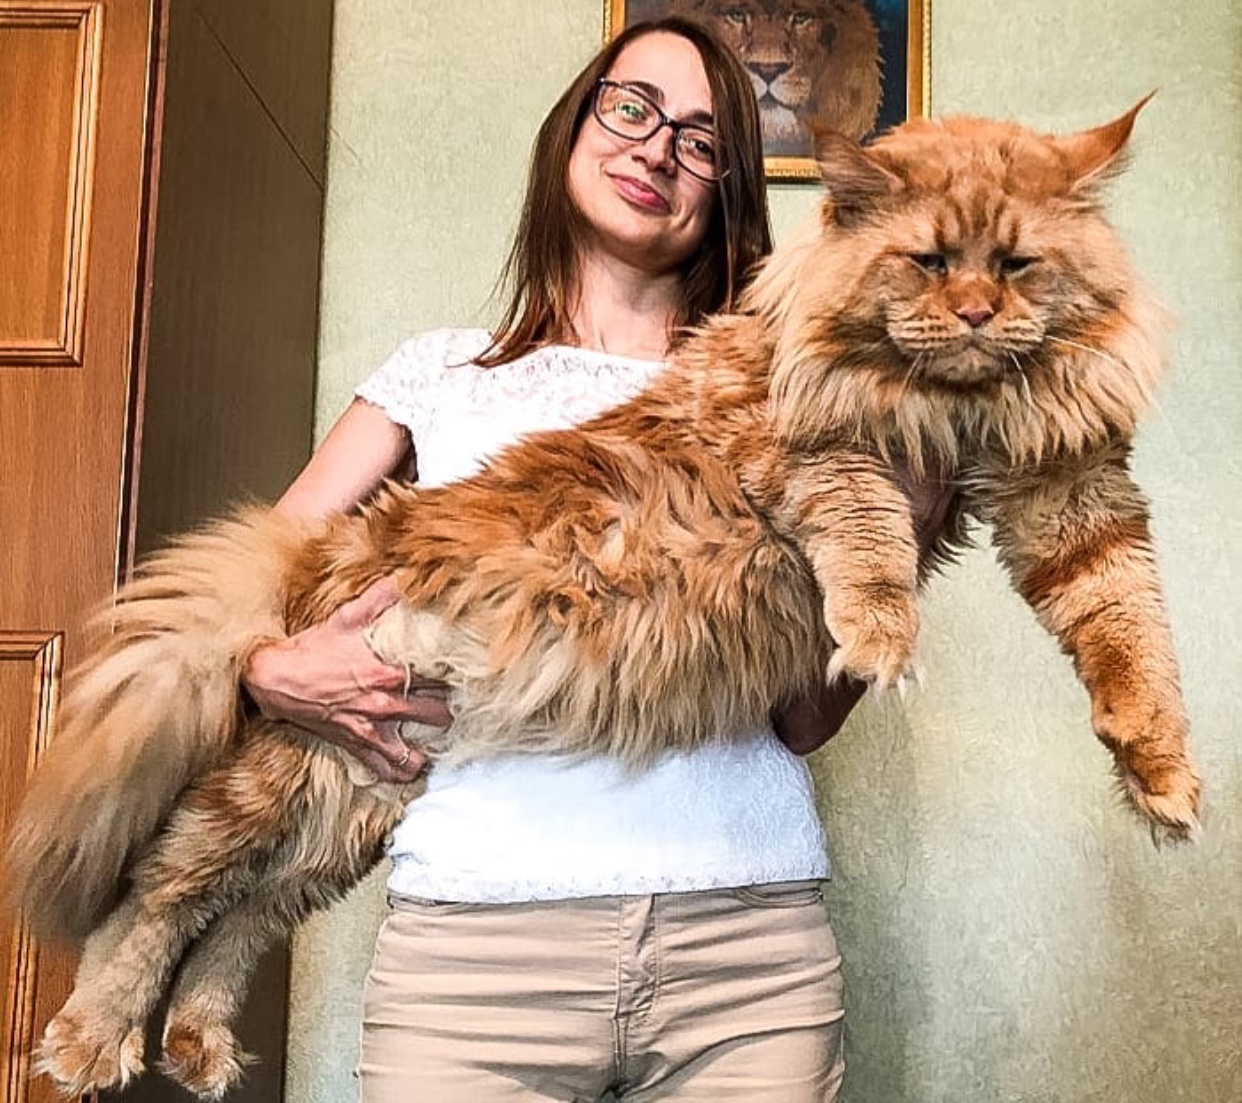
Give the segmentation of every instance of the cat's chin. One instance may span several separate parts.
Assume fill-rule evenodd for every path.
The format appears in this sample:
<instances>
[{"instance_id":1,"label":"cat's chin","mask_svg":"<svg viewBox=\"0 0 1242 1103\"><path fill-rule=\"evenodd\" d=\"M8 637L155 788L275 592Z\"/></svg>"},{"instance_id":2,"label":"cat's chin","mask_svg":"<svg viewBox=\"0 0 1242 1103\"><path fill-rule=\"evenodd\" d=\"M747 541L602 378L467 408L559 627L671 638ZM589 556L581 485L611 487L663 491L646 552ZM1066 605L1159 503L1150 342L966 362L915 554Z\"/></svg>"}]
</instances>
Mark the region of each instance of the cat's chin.
<instances>
[{"instance_id":1,"label":"cat's chin","mask_svg":"<svg viewBox=\"0 0 1242 1103\"><path fill-rule=\"evenodd\" d=\"M920 384L941 387L957 391L992 390L1016 373L1012 363L999 361L993 356L981 350L969 348L933 357L924 355L922 359L912 359L917 368L913 376Z\"/></svg>"}]
</instances>

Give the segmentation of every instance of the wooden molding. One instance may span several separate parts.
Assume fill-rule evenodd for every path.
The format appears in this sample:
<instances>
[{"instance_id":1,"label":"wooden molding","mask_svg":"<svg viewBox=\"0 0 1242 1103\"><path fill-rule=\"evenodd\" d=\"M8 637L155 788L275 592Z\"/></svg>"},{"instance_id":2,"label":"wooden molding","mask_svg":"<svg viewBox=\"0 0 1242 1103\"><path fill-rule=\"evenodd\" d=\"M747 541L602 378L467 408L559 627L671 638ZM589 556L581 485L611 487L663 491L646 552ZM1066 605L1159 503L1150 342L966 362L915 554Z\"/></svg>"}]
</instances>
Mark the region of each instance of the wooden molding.
<instances>
[{"instance_id":1,"label":"wooden molding","mask_svg":"<svg viewBox=\"0 0 1242 1103\"><path fill-rule=\"evenodd\" d=\"M75 66L71 81L42 84L43 102L19 103L17 95L0 95L0 104L9 101L7 110L0 106L0 135L9 149L27 147L27 157L16 156L0 171L16 177L16 191L42 196L49 206L34 212L28 223L16 233L17 274L10 277L10 292L19 316L0 315L0 365L81 367L94 152L102 53L102 2L37 4L0 1L0 94L6 81L20 81L24 62L37 60L38 43L27 52L24 35L33 43L39 32L60 32L72 36ZM70 116L71 124L54 161L48 151L30 147L30 121L57 117L54 106ZM59 253L60 272L49 269Z\"/></svg>"},{"instance_id":2,"label":"wooden molding","mask_svg":"<svg viewBox=\"0 0 1242 1103\"><path fill-rule=\"evenodd\" d=\"M0 664L20 664L29 668L25 677L4 678L4 688L21 692L22 682L29 686L26 738L22 740L19 726L8 748L20 756L24 745L25 770L18 769L19 761L8 762L3 783L13 787L30 774L49 745L62 674L63 633L0 632ZM15 922L8 936L7 994L3 1008L5 1055L3 1086L5 1100L21 1101L29 1098L31 1072L29 1055L35 1039L38 947L25 922ZM5 701L7 716L22 716L20 700Z\"/></svg>"},{"instance_id":3,"label":"wooden molding","mask_svg":"<svg viewBox=\"0 0 1242 1103\"><path fill-rule=\"evenodd\" d=\"M50 743L51 729L62 678L63 633L0 631L0 662L22 662L31 666L31 705L28 747L27 777L31 773Z\"/></svg>"}]
</instances>

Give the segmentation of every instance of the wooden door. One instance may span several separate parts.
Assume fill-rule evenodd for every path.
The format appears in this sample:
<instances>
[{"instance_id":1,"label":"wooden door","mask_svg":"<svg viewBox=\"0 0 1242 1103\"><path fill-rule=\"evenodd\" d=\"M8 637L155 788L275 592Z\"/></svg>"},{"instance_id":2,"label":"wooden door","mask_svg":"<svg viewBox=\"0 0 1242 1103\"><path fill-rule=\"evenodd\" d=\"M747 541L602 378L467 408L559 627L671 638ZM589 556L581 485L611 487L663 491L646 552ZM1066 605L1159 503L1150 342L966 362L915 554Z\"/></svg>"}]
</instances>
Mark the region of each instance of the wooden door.
<instances>
[{"instance_id":1,"label":"wooden door","mask_svg":"<svg viewBox=\"0 0 1242 1103\"><path fill-rule=\"evenodd\" d=\"M10 823L26 778L51 739L62 671L81 657L83 617L108 596L141 552L241 496L275 497L306 460L311 440L332 3L322 0L0 0L0 834ZM57 1098L47 1082L31 1076L28 1051L71 988L70 954L37 944L12 916L0 914L3 1050L0 1103L48 1103ZM281 1095L287 954L280 947L265 960L239 1033L260 1059L234 1100L275 1103ZM147 1076L124 1099L161 1101L189 1098L161 1077Z\"/></svg>"},{"instance_id":2,"label":"wooden door","mask_svg":"<svg viewBox=\"0 0 1242 1103\"><path fill-rule=\"evenodd\" d=\"M131 377L138 317L139 259L143 232L145 117L148 99L153 0L0 0L0 829L10 822L24 779L48 743L62 668L80 657L82 616L113 590L122 556L121 534ZM62 951L38 945L11 915L0 916L0 974L4 975L3 1054L0 1096L4 1103L48 1103L57 1098L47 1081L32 1077L27 1055L44 1022L66 996L71 980L71 958Z\"/></svg>"}]
</instances>

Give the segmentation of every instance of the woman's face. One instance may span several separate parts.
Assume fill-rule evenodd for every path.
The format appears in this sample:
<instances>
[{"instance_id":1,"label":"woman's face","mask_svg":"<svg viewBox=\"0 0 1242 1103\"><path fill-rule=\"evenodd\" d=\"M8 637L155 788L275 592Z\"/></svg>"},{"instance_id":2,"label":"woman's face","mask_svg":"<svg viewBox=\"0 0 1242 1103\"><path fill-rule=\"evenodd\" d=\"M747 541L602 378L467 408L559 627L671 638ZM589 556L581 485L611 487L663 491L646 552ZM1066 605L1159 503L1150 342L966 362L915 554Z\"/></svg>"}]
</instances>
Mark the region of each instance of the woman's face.
<instances>
[{"instance_id":1,"label":"woman's face","mask_svg":"<svg viewBox=\"0 0 1242 1103\"><path fill-rule=\"evenodd\" d=\"M589 111L570 156L568 179L570 197L587 222L591 236L587 246L657 275L675 269L696 252L708 227L717 186L694 177L673 158L673 130L665 125L645 141L634 141L611 134ZM638 37L622 50L607 75L609 80L640 85L672 120L711 124L712 99L704 65L693 43L669 32L655 32Z\"/></svg>"}]
</instances>

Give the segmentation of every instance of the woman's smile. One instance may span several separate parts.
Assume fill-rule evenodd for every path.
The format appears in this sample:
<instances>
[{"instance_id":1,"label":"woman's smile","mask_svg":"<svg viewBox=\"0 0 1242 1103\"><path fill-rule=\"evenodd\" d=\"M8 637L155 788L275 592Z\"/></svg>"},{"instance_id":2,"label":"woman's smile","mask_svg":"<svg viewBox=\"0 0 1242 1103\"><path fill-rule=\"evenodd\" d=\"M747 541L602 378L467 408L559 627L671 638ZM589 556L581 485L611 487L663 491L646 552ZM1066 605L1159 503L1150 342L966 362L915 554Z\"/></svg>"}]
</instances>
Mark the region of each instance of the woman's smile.
<instances>
[{"instance_id":1,"label":"woman's smile","mask_svg":"<svg viewBox=\"0 0 1242 1103\"><path fill-rule=\"evenodd\" d=\"M667 198L652 185L634 176L621 173L605 172L623 199L641 208L662 214L670 212L671 206Z\"/></svg>"}]
</instances>

